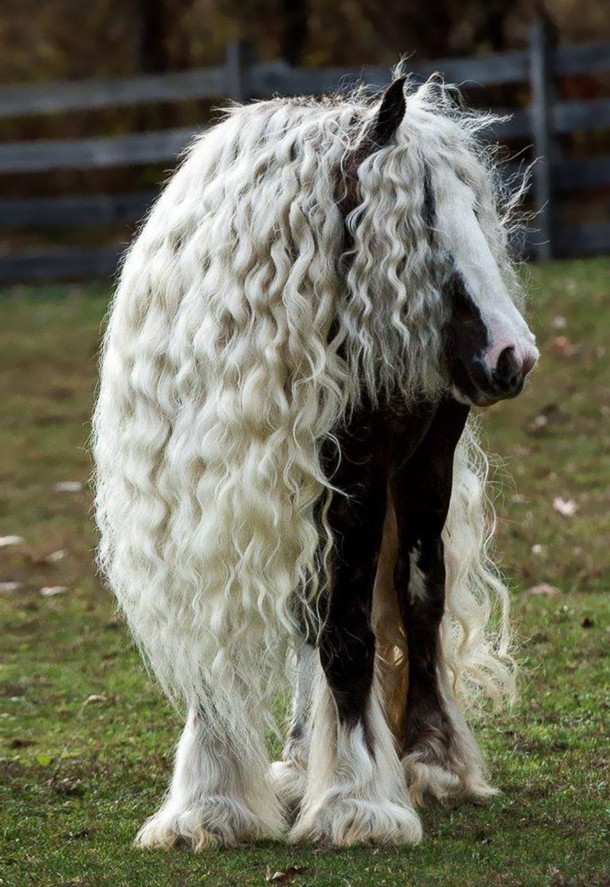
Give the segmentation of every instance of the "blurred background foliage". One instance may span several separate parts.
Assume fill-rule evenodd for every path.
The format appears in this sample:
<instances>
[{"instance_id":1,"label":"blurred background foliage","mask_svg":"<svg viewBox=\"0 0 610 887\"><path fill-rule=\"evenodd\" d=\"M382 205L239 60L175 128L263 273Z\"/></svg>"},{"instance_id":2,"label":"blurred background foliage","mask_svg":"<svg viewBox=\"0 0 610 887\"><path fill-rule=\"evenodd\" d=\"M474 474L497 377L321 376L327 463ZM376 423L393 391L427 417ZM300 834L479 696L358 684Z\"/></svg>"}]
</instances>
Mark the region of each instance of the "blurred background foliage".
<instances>
[{"instance_id":1,"label":"blurred background foliage","mask_svg":"<svg viewBox=\"0 0 610 887\"><path fill-rule=\"evenodd\" d=\"M128 76L141 72L180 70L222 62L226 41L239 37L256 41L261 59L283 59L292 64L318 66L394 62L398 54L416 51L419 59L472 54L525 47L528 27L539 5L529 0L306 0L131 0L92 0L86 3L76 0L3 0L0 10L0 83L108 76ZM600 0L548 0L545 9L556 23L563 42L581 42L610 38L609 4Z\"/></svg>"},{"instance_id":2,"label":"blurred background foliage","mask_svg":"<svg viewBox=\"0 0 610 887\"><path fill-rule=\"evenodd\" d=\"M253 41L260 61L282 60L293 65L316 67L395 63L402 54L410 54L415 61L474 55L528 48L529 28L536 15L544 14L553 21L560 44L610 40L610 0L498 0L295 0L33 0L2 0L0 7L0 85L94 78L112 78L184 70L224 63L227 42L238 38ZM224 103L222 98L1 119L0 141L8 142L42 139L84 138L181 127L197 127L210 120L214 106ZM121 193L154 188L168 176L167 164L85 171L69 170L47 173L22 173L1 177L2 198L19 198ZM530 98L528 84L487 87L468 82L464 87L466 100L476 107L499 107L512 110L527 106ZM590 74L557 79L558 99L578 100L610 95L610 74ZM603 156L610 152L610 133L602 131L559 136L556 144L566 158ZM608 213L608 186L564 200L562 212L578 221L583 212L592 220L606 220ZM0 252L37 246L41 239L37 231L1 231ZM110 230L88 229L78 233L83 245L103 243L110 238L130 239L123 225ZM46 243L61 245L73 234L56 228L46 236ZM528 157L530 140L518 140L510 144L511 154Z\"/></svg>"}]
</instances>

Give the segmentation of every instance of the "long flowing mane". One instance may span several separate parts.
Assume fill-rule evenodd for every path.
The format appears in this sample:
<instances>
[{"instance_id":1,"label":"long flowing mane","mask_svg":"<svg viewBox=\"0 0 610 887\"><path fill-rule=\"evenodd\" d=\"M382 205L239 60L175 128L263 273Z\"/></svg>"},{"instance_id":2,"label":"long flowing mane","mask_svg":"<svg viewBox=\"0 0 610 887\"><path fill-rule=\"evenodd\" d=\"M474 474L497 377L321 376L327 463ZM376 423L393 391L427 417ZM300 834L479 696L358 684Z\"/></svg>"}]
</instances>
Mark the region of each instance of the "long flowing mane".
<instances>
[{"instance_id":1,"label":"long flowing mane","mask_svg":"<svg viewBox=\"0 0 610 887\"><path fill-rule=\"evenodd\" d=\"M508 252L501 197L493 165L477 136L488 120L459 110L437 88L412 89L398 139L357 166L358 203L345 221L341 206L348 173L374 102L363 94L320 101L279 99L231 109L223 121L197 139L151 213L125 260L105 340L102 382L94 423L98 520L103 534L99 560L155 673L170 696L198 704L203 688L214 678L214 702L229 720L236 716L234 686L247 687L251 702L262 701L286 675L286 656L295 628L295 598L313 609L324 590L332 541L324 513L333 487L321 461L322 445L364 394L375 402L390 391L409 401L439 395L444 383L440 354L445 303L421 209L426 199L426 165L449 162L477 194L482 228L515 298L520 298ZM514 682L507 615L509 594L487 557L489 511L485 503L486 464L472 423L456 454L452 502L445 532L448 578L442 657L465 700L512 695Z\"/></svg>"}]
</instances>

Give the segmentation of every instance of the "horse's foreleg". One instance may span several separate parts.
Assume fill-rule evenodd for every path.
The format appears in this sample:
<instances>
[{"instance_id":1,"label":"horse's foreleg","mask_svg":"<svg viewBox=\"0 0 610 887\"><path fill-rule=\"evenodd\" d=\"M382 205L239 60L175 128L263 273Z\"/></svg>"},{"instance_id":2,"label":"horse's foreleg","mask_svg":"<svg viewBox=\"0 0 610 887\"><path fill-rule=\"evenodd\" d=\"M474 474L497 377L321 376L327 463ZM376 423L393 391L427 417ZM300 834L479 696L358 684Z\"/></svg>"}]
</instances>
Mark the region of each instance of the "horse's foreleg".
<instances>
[{"instance_id":1,"label":"horse's foreleg","mask_svg":"<svg viewBox=\"0 0 610 887\"><path fill-rule=\"evenodd\" d=\"M335 540L333 575L325 622L319 637L320 663L314 693L307 787L292 840L322 839L341 846L359 843L414 843L421 838L421 825L411 803L375 679L375 640L371 625L371 605L386 506L387 454L383 440L383 430L371 420L349 429L341 440L342 459L332 482L346 495L336 494L327 514Z\"/></svg>"},{"instance_id":2,"label":"horse's foreleg","mask_svg":"<svg viewBox=\"0 0 610 887\"><path fill-rule=\"evenodd\" d=\"M168 795L160 810L144 824L135 841L142 847L170 847L176 844L183 844L196 851L214 845L231 846L239 842L266 837L280 837L285 825L280 807L268 779L268 761L262 736L262 730L254 726L253 719L243 719L243 724L222 722L214 713L213 702L192 708L177 748L173 775Z\"/></svg>"},{"instance_id":3,"label":"horse's foreleg","mask_svg":"<svg viewBox=\"0 0 610 887\"><path fill-rule=\"evenodd\" d=\"M442 534L450 502L454 453L468 415L468 408L448 399L440 405L424 440L414 455L404 465L400 461L401 440L396 442L395 463L391 486L398 531L398 556L395 573L395 584L408 644L409 686L400 741L404 764L412 796L420 804L427 795L442 799L458 796L482 797L492 793L483 776L481 756L472 733L459 710L444 661L439 630L445 607L445 570Z\"/></svg>"},{"instance_id":4,"label":"horse's foreleg","mask_svg":"<svg viewBox=\"0 0 610 887\"><path fill-rule=\"evenodd\" d=\"M310 722L313 697L313 689L316 673L320 667L318 653L313 644L304 639L297 652L297 665L296 684L292 706L292 715L288 734L281 761L274 762L271 767L271 777L276 792L288 816L294 817L300 806L307 784L307 773L310 751Z\"/></svg>"}]
</instances>

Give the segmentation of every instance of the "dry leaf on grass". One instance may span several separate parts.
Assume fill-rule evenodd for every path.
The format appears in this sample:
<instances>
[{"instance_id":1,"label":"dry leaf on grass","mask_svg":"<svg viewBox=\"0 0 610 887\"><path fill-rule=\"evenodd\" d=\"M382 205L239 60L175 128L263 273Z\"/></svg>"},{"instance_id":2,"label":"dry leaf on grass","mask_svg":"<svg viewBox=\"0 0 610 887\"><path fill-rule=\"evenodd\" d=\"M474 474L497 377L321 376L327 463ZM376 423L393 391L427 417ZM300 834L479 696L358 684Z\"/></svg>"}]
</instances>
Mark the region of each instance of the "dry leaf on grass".
<instances>
[{"instance_id":1,"label":"dry leaf on grass","mask_svg":"<svg viewBox=\"0 0 610 887\"><path fill-rule=\"evenodd\" d=\"M549 423L549 420L547 416L543 414L539 414L532 420L528 426L528 430L532 433L537 433L541 431L547 427Z\"/></svg>"},{"instance_id":2,"label":"dry leaf on grass","mask_svg":"<svg viewBox=\"0 0 610 887\"><path fill-rule=\"evenodd\" d=\"M561 594L561 590L547 583L541 583L531 587L525 591L525 594L531 596L540 596L555 597Z\"/></svg>"},{"instance_id":3,"label":"dry leaf on grass","mask_svg":"<svg viewBox=\"0 0 610 887\"><path fill-rule=\"evenodd\" d=\"M19 590L23 588L24 584L18 581L8 581L4 582L0 582L0 593L11 593Z\"/></svg>"},{"instance_id":4,"label":"dry leaf on grass","mask_svg":"<svg viewBox=\"0 0 610 887\"><path fill-rule=\"evenodd\" d=\"M39 593L43 596L48 597L55 596L64 593L68 590L66 586L57 585L59 586L46 586L39 589Z\"/></svg>"},{"instance_id":5,"label":"dry leaf on grass","mask_svg":"<svg viewBox=\"0 0 610 887\"><path fill-rule=\"evenodd\" d=\"M63 559L67 555L68 551L65 549L60 549L47 555L35 556L30 556L30 560L34 566L43 566L56 563Z\"/></svg>"},{"instance_id":6,"label":"dry leaf on grass","mask_svg":"<svg viewBox=\"0 0 610 887\"><path fill-rule=\"evenodd\" d=\"M527 429L530 433L537 433L547 428L551 422L561 420L562 416L562 412L560 407L556 402L551 402L544 405L540 410L539 414L528 424Z\"/></svg>"},{"instance_id":7,"label":"dry leaf on grass","mask_svg":"<svg viewBox=\"0 0 610 887\"><path fill-rule=\"evenodd\" d=\"M579 507L578 503L574 499L565 500L561 497L555 497L552 502L553 508L556 512L565 517L571 517L575 515Z\"/></svg>"},{"instance_id":8,"label":"dry leaf on grass","mask_svg":"<svg viewBox=\"0 0 610 887\"><path fill-rule=\"evenodd\" d=\"M81 482L73 481L65 481L63 482L59 482L54 485L52 489L56 492L74 493L82 491L83 486Z\"/></svg>"},{"instance_id":9,"label":"dry leaf on grass","mask_svg":"<svg viewBox=\"0 0 610 887\"><path fill-rule=\"evenodd\" d=\"M21 537L16 535L8 535L6 536L0 536L0 547L6 547L18 545L22 544L25 540Z\"/></svg>"},{"instance_id":10,"label":"dry leaf on grass","mask_svg":"<svg viewBox=\"0 0 610 887\"><path fill-rule=\"evenodd\" d=\"M267 868L266 881L269 883L275 883L282 884L291 883L296 876L306 873L309 869L303 866L293 866L284 871L277 871L272 874L270 868Z\"/></svg>"},{"instance_id":11,"label":"dry leaf on grass","mask_svg":"<svg viewBox=\"0 0 610 887\"><path fill-rule=\"evenodd\" d=\"M557 336L552 339L550 343L551 349L557 354L566 358L571 358L582 349L582 345L573 343L565 336Z\"/></svg>"},{"instance_id":12,"label":"dry leaf on grass","mask_svg":"<svg viewBox=\"0 0 610 887\"><path fill-rule=\"evenodd\" d=\"M107 702L109 698L105 695L101 695L91 694L83 701L82 705L85 706L92 703L99 702Z\"/></svg>"}]
</instances>

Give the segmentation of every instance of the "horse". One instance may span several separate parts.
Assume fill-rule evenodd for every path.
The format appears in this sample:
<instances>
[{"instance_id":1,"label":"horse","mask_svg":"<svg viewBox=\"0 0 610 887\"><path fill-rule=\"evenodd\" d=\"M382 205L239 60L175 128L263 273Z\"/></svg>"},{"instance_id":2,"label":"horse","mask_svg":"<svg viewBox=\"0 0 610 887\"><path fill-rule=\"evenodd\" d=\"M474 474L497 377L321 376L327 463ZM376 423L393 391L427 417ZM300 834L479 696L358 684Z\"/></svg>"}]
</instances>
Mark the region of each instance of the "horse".
<instances>
[{"instance_id":1,"label":"horse","mask_svg":"<svg viewBox=\"0 0 610 887\"><path fill-rule=\"evenodd\" d=\"M523 313L523 296L510 245L512 204L483 134L491 118L465 109L438 77L418 86L399 70L383 94L273 99L234 108L196 139L150 213L124 260L102 350L100 386L93 426L100 564L145 659L171 700L187 712L168 795L135 839L142 847L186 846L195 850L270 837L337 844L416 844L423 834L417 806L434 799L486 798L494 792L466 713L487 699L512 699L515 682L506 586L489 555L490 507L485 492L487 461L470 411L518 395L539 354ZM264 737L288 685L295 690L283 759L270 764Z\"/></svg>"}]
</instances>

